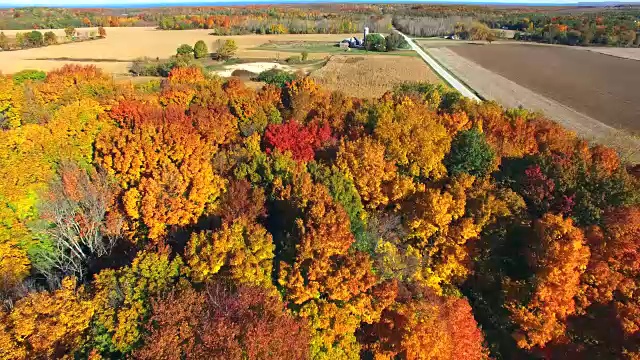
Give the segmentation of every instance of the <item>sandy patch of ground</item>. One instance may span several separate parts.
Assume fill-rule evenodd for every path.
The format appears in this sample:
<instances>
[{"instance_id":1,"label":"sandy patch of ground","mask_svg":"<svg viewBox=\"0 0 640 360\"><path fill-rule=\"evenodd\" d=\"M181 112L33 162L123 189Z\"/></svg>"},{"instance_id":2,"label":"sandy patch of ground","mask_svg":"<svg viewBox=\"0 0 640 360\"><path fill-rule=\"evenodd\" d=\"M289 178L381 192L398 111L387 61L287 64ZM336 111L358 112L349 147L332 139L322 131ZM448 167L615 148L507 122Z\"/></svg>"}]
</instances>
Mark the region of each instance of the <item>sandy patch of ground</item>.
<instances>
[{"instance_id":1,"label":"sandy patch of ground","mask_svg":"<svg viewBox=\"0 0 640 360\"><path fill-rule=\"evenodd\" d=\"M252 73L258 74L264 71L272 69L278 69L286 71L294 71L290 66L277 63L269 62L255 62L253 63L236 64L225 66L223 70L213 71L218 75L222 77L230 77L235 70L241 70L248 71Z\"/></svg>"},{"instance_id":2,"label":"sandy patch of ground","mask_svg":"<svg viewBox=\"0 0 640 360\"><path fill-rule=\"evenodd\" d=\"M417 81L440 82L440 80L420 58L401 56L377 55L358 56L344 55L334 55L324 67L311 73L313 79L327 89L341 91L348 95L353 96L369 98L379 97L387 91L392 89L398 84L411 81Z\"/></svg>"},{"instance_id":3,"label":"sandy patch of ground","mask_svg":"<svg viewBox=\"0 0 640 360\"><path fill-rule=\"evenodd\" d=\"M457 54L457 49L439 48L433 48L426 50L450 71L484 98L490 100L494 100L506 107L511 108L520 106L535 111L541 112L561 125L588 140L607 145L617 149L625 159L636 162L640 160L640 141L627 133L604 123L540 93L534 91L483 67ZM535 70L522 67L521 71L540 76Z\"/></svg>"},{"instance_id":4,"label":"sandy patch of ground","mask_svg":"<svg viewBox=\"0 0 640 360\"><path fill-rule=\"evenodd\" d=\"M188 44L192 45L199 40L205 41L210 51L214 51L216 40L234 39L238 46L237 57L273 59L278 58L285 59L293 54L269 50L252 50L262 44L271 41L319 41L336 42L350 35L342 34L306 34L211 36L209 30L187 30L165 31L147 27L122 28L106 28L107 34L106 39L77 43L69 43L60 45L16 51L0 52L0 71L4 73L11 73L26 69L40 69L45 71L60 67L67 63L93 64L109 72L116 73L127 73L131 61L139 57L166 58L175 54L176 48L182 44ZM324 53L310 53L309 59L321 59L328 55ZM64 36L64 30L52 30L60 36ZM4 30L5 34L12 35L17 31ZM104 60L99 62L92 61L95 59ZM77 29L82 32L86 29Z\"/></svg>"}]
</instances>

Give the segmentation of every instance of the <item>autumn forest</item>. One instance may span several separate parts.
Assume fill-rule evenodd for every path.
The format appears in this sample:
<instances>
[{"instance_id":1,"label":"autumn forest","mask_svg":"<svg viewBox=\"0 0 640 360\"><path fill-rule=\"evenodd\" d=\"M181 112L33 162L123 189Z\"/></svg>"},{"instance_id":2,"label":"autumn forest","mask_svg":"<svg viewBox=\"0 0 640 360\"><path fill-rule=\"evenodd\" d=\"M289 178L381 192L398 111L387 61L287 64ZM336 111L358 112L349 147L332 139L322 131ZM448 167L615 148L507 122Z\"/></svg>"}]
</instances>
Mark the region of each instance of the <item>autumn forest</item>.
<instances>
[{"instance_id":1,"label":"autumn forest","mask_svg":"<svg viewBox=\"0 0 640 360\"><path fill-rule=\"evenodd\" d=\"M542 116L522 109L504 109L492 102L476 103L443 86L417 83L403 85L373 101L327 92L307 77L253 91L236 78L209 77L196 68L174 68L163 83L121 84L94 67L68 65L37 80L0 76L0 359L638 359L640 355L640 191L638 174L610 148L591 145Z\"/></svg>"},{"instance_id":2,"label":"autumn forest","mask_svg":"<svg viewBox=\"0 0 640 360\"><path fill-rule=\"evenodd\" d=\"M506 37L504 30L514 31L518 40L577 46L595 46L640 47L640 7L632 3L602 7L570 6L477 5L389 3L365 4L316 3L312 4L283 4L232 6L199 6L140 8L59 8L31 7L7 9L0 8L0 30L9 29L35 30L39 29L142 26L170 30L207 29L214 35L267 34L358 33L366 26L373 32L388 32L393 25L407 34L423 37L460 35L462 39L475 40L485 40L490 32L496 39ZM482 24L481 30L469 34L460 27L477 27Z\"/></svg>"}]
</instances>

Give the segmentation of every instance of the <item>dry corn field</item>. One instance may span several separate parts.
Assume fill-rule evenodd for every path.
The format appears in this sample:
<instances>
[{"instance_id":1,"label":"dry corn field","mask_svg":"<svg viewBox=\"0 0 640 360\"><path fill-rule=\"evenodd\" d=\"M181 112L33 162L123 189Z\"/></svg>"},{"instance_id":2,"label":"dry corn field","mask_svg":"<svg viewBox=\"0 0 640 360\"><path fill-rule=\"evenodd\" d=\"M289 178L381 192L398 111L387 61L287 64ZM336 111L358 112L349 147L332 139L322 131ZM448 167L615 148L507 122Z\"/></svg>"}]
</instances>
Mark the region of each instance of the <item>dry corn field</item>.
<instances>
[{"instance_id":1,"label":"dry corn field","mask_svg":"<svg viewBox=\"0 0 640 360\"><path fill-rule=\"evenodd\" d=\"M277 57L286 58L295 54L270 50L253 50L251 49L270 41L320 41L337 42L352 35L338 34L305 34L214 36L209 35L210 30L188 30L168 31L145 27L136 27L124 28L106 28L108 36L104 39L75 43L71 43L24 50L0 52L0 73L11 73L26 69L49 70L60 67L66 63L85 64L93 64L109 72L118 74L127 73L132 60L145 56L153 58L166 58L175 54L176 48L182 44L188 44L193 46L196 41L201 40L205 41L210 51L214 51L214 43L219 39L234 39L238 46L237 57L272 59ZM312 59L319 59L329 55L324 53L312 53L308 55ZM9 30L3 30L7 36L14 36L17 31ZM64 37L64 30L53 30L56 35ZM95 29L81 28L77 30L84 33Z\"/></svg>"},{"instance_id":2,"label":"dry corn field","mask_svg":"<svg viewBox=\"0 0 640 360\"><path fill-rule=\"evenodd\" d=\"M398 84L411 81L441 82L438 77L420 58L403 56L369 55L365 57L356 56L334 55L323 68L314 71L311 75L318 83L331 90L339 90L348 95L362 97L378 97Z\"/></svg>"}]
</instances>

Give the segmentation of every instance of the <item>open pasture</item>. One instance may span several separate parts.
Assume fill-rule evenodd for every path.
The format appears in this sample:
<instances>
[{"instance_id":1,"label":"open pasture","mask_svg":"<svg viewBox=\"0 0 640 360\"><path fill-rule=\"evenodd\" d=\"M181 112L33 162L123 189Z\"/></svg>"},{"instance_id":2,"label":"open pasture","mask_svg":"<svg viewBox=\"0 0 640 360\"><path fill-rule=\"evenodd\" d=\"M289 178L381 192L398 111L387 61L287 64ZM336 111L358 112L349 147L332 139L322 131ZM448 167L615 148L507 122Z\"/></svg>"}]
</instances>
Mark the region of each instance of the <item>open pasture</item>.
<instances>
[{"instance_id":1,"label":"open pasture","mask_svg":"<svg viewBox=\"0 0 640 360\"><path fill-rule=\"evenodd\" d=\"M493 45L474 45L456 46L449 48L454 52L507 79L611 126L638 131L640 127L640 97L637 90L640 83L640 61L620 58L589 51L582 51L566 47L526 45Z\"/></svg>"},{"instance_id":2,"label":"open pasture","mask_svg":"<svg viewBox=\"0 0 640 360\"><path fill-rule=\"evenodd\" d=\"M58 68L67 63L86 64L93 64L109 72L120 74L127 73L132 60L145 56L153 58L166 58L175 54L176 48L182 44L192 45L199 40L204 40L212 53L215 49L215 42L219 39L234 39L238 47L237 56L242 57L268 59L285 58L292 56L291 52L281 52L277 49L256 49L261 45L270 41L288 41L337 42L351 34L303 34L215 36L209 35L210 30L182 30L176 31L162 30L146 27L124 27L122 28L107 28L107 35L106 39L23 50L18 51L0 52L0 71L4 73L11 73L26 69L34 69L47 70ZM309 59L320 59L330 54L326 52L314 52L309 54ZM16 31L4 30L5 34L12 37ZM64 34L63 30L53 31L60 36Z\"/></svg>"}]
</instances>

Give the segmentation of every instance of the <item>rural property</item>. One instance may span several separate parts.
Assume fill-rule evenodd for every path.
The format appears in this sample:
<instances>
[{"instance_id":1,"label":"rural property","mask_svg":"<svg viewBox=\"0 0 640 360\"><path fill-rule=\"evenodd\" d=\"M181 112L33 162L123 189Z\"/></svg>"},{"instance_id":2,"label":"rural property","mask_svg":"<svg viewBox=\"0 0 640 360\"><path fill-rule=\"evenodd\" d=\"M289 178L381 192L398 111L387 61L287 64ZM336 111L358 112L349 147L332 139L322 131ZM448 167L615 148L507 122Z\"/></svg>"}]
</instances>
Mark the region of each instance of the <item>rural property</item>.
<instances>
[{"instance_id":1,"label":"rural property","mask_svg":"<svg viewBox=\"0 0 640 360\"><path fill-rule=\"evenodd\" d=\"M0 303L0 360L373 360L640 360L640 139L640 5L615 3L561 6L509 4L343 3L208 3L148 6L149 0L41 0L57 6L32 7L33 0L0 0ZM78 3L78 8L65 7L62 1Z\"/></svg>"}]
</instances>

